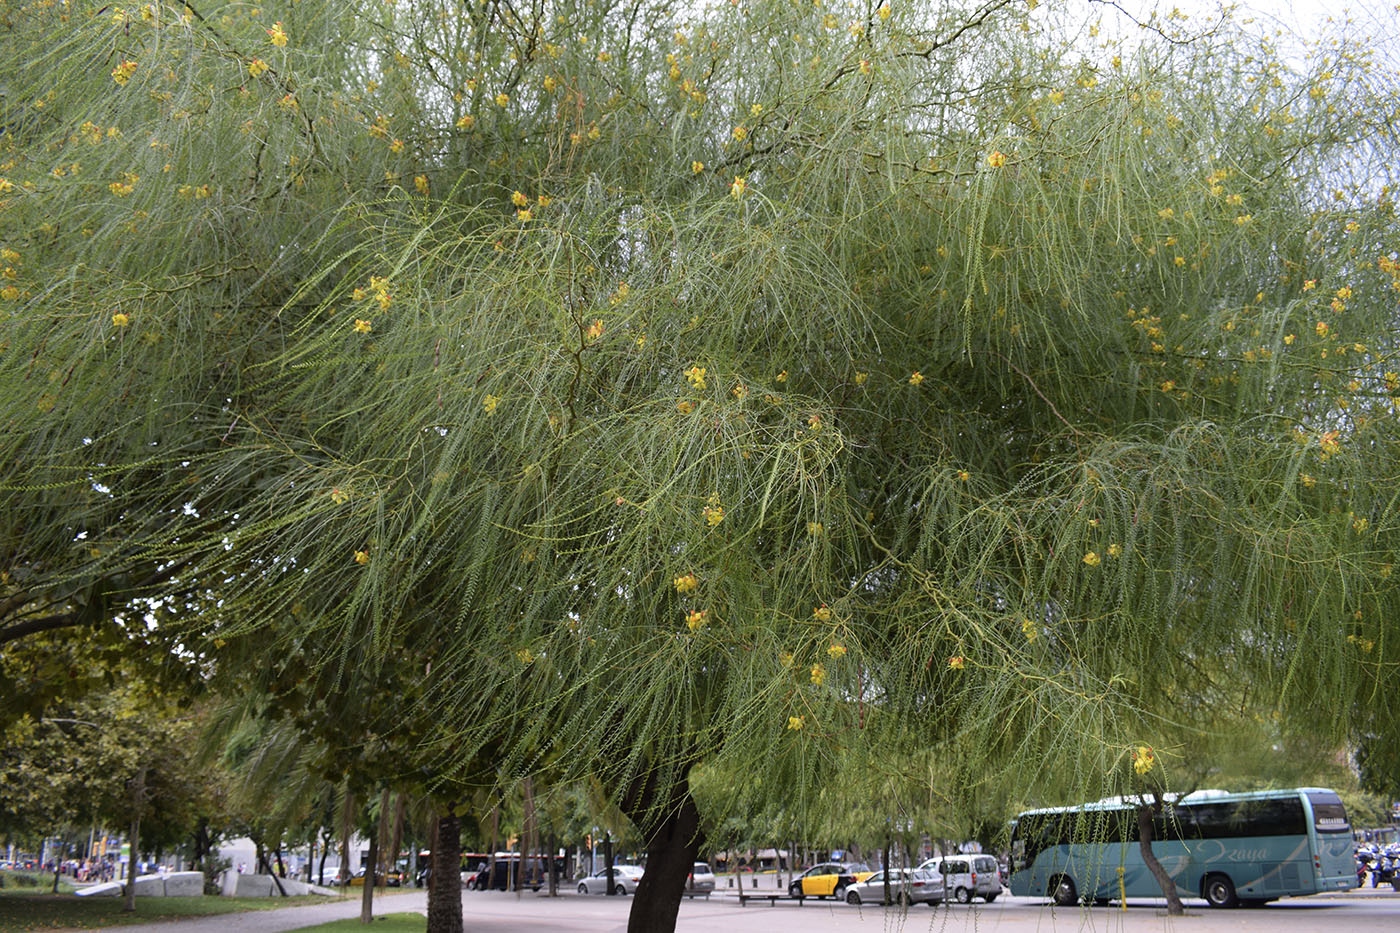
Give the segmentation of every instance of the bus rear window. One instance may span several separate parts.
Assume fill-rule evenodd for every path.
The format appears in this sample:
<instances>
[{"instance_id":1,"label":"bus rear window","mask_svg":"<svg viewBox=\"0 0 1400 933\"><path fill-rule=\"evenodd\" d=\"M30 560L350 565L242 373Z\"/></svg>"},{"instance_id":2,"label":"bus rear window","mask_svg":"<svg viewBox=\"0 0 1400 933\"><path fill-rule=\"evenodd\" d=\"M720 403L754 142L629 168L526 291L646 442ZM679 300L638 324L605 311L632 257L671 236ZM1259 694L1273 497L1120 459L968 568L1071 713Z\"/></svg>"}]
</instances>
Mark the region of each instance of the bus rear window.
<instances>
[{"instance_id":1,"label":"bus rear window","mask_svg":"<svg viewBox=\"0 0 1400 933\"><path fill-rule=\"evenodd\" d=\"M1339 797L1333 794L1308 794L1316 830L1321 833L1333 833L1350 832L1350 828L1346 815L1344 806Z\"/></svg>"}]
</instances>

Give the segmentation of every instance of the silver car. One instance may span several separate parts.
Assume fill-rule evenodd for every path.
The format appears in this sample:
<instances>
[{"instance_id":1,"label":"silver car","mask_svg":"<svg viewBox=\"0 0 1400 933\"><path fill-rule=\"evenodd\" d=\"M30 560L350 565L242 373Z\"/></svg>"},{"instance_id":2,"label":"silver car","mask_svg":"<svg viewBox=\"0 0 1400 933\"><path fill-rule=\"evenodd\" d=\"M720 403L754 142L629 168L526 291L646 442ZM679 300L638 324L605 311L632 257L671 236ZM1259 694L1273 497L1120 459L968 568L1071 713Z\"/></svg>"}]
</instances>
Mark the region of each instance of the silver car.
<instances>
[{"instance_id":1,"label":"silver car","mask_svg":"<svg viewBox=\"0 0 1400 933\"><path fill-rule=\"evenodd\" d=\"M639 865L614 865L612 883L614 892L619 895L634 894L644 871ZM579 879L577 889L580 894L607 894L609 881L607 867L602 867L592 874Z\"/></svg>"},{"instance_id":2,"label":"silver car","mask_svg":"<svg viewBox=\"0 0 1400 933\"><path fill-rule=\"evenodd\" d=\"M707 897L715 890L716 880L709 864L704 862L695 862L691 873L688 877L685 889L685 896L692 898L698 894Z\"/></svg>"},{"instance_id":3,"label":"silver car","mask_svg":"<svg viewBox=\"0 0 1400 933\"><path fill-rule=\"evenodd\" d=\"M934 872L906 868L888 870L890 897L893 903L905 906L922 903L936 906L945 898L945 890L942 877ZM846 888L845 898L847 903L855 905L866 903L880 904L885 902L885 880L887 872L877 871L864 881L853 883Z\"/></svg>"}]
</instances>

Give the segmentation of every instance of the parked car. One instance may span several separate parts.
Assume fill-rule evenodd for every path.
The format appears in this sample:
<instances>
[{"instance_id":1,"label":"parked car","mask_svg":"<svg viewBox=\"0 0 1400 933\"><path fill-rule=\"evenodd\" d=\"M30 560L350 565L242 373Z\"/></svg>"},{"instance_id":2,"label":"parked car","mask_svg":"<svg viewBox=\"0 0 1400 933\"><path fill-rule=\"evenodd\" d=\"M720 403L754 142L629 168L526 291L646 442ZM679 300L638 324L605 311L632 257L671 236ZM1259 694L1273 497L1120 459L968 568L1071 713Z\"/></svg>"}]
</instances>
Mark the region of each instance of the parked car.
<instances>
[{"instance_id":1,"label":"parked car","mask_svg":"<svg viewBox=\"0 0 1400 933\"><path fill-rule=\"evenodd\" d=\"M843 897L846 889L850 884L864 880L872 874L868 866L863 863L828 862L815 865L794 878L789 886L789 896Z\"/></svg>"},{"instance_id":2,"label":"parked car","mask_svg":"<svg viewBox=\"0 0 1400 933\"><path fill-rule=\"evenodd\" d=\"M685 892L686 896L691 897L702 895L707 896L715 890L716 880L709 864L704 862L695 862L691 873L688 877Z\"/></svg>"},{"instance_id":3,"label":"parked car","mask_svg":"<svg viewBox=\"0 0 1400 933\"><path fill-rule=\"evenodd\" d=\"M997 859L988 855L966 855L930 858L920 865L918 869L936 872L942 876L945 888L958 903L969 904L974 897L981 897L988 903L993 902L1003 891Z\"/></svg>"},{"instance_id":4,"label":"parked car","mask_svg":"<svg viewBox=\"0 0 1400 933\"><path fill-rule=\"evenodd\" d=\"M942 876L931 871L903 868L888 871L891 903L909 905L924 903L936 906L945 898L945 889ZM848 904L858 905L864 903L885 904L885 885L886 871L877 871L864 880L853 883L846 888L845 899Z\"/></svg>"},{"instance_id":5,"label":"parked car","mask_svg":"<svg viewBox=\"0 0 1400 933\"><path fill-rule=\"evenodd\" d=\"M644 869L639 866L619 864L614 866L612 883L614 892L619 895L634 894L638 883L643 875ZM590 875L580 878L577 884L579 894L606 894L608 889L608 871L606 867L602 867Z\"/></svg>"}]
</instances>

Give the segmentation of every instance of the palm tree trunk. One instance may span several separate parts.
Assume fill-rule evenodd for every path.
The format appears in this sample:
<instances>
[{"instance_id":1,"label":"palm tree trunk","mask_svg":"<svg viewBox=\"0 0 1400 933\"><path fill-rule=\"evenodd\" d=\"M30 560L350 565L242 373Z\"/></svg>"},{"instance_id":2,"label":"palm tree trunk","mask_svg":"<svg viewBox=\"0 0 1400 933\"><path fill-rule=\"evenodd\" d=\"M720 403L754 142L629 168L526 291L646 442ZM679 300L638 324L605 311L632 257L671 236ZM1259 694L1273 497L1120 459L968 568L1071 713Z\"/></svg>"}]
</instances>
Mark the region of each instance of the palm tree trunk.
<instances>
[{"instance_id":1,"label":"palm tree trunk","mask_svg":"<svg viewBox=\"0 0 1400 933\"><path fill-rule=\"evenodd\" d=\"M450 809L437 819L429 875L427 933L462 933L463 926L460 872L461 851L459 818Z\"/></svg>"}]
</instances>

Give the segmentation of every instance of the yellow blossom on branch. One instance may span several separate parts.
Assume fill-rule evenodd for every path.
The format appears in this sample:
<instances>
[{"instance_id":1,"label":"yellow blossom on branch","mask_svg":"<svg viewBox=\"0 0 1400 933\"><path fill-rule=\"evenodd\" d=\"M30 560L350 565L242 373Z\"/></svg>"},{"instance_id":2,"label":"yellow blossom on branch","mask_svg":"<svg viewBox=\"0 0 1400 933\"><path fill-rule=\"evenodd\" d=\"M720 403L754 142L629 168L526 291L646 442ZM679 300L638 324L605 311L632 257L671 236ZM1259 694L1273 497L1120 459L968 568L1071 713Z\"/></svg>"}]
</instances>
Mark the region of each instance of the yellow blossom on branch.
<instances>
[{"instance_id":1,"label":"yellow blossom on branch","mask_svg":"<svg viewBox=\"0 0 1400 933\"><path fill-rule=\"evenodd\" d=\"M705 166L703 162L696 160L691 163L691 169L693 174L697 174L703 173Z\"/></svg>"},{"instance_id":2,"label":"yellow blossom on branch","mask_svg":"<svg viewBox=\"0 0 1400 933\"><path fill-rule=\"evenodd\" d=\"M365 334L371 332L372 328L372 321L361 319L356 319L354 322L353 329L355 333Z\"/></svg>"},{"instance_id":3,"label":"yellow blossom on branch","mask_svg":"<svg viewBox=\"0 0 1400 933\"><path fill-rule=\"evenodd\" d=\"M745 179L740 176L735 176L730 189L731 196L737 200L743 197L747 187Z\"/></svg>"},{"instance_id":4,"label":"yellow blossom on branch","mask_svg":"<svg viewBox=\"0 0 1400 933\"><path fill-rule=\"evenodd\" d=\"M818 663L814 663L811 667L809 673L809 679L812 684L819 686L823 683L826 673L824 667Z\"/></svg>"},{"instance_id":5,"label":"yellow blossom on branch","mask_svg":"<svg viewBox=\"0 0 1400 933\"><path fill-rule=\"evenodd\" d=\"M1095 551L1088 551L1083 558L1083 563L1092 567L1100 565L1100 557Z\"/></svg>"},{"instance_id":6,"label":"yellow blossom on branch","mask_svg":"<svg viewBox=\"0 0 1400 933\"><path fill-rule=\"evenodd\" d=\"M693 610L686 613L686 625L691 632L695 632L704 627L707 623L707 610Z\"/></svg>"},{"instance_id":7,"label":"yellow blossom on branch","mask_svg":"<svg viewBox=\"0 0 1400 933\"><path fill-rule=\"evenodd\" d=\"M492 394L487 394L483 400L483 408L488 416L494 415L502 398Z\"/></svg>"},{"instance_id":8,"label":"yellow blossom on branch","mask_svg":"<svg viewBox=\"0 0 1400 933\"><path fill-rule=\"evenodd\" d=\"M845 656L848 651L843 644L835 643L828 647L827 652L828 656L833 659L838 659Z\"/></svg>"},{"instance_id":9,"label":"yellow blossom on branch","mask_svg":"<svg viewBox=\"0 0 1400 933\"><path fill-rule=\"evenodd\" d=\"M511 196L511 200L514 205L519 208L523 208L529 206L530 201L529 197L519 190L514 190Z\"/></svg>"},{"instance_id":10,"label":"yellow blossom on branch","mask_svg":"<svg viewBox=\"0 0 1400 933\"><path fill-rule=\"evenodd\" d=\"M1151 771L1155 763L1155 758L1152 748L1145 746L1138 746L1132 753L1133 764L1135 772L1139 775L1144 775Z\"/></svg>"},{"instance_id":11,"label":"yellow blossom on branch","mask_svg":"<svg viewBox=\"0 0 1400 933\"><path fill-rule=\"evenodd\" d=\"M994 168L1000 168L1004 166L1006 161L1006 155L999 151L993 151L988 157L989 164Z\"/></svg>"},{"instance_id":12,"label":"yellow blossom on branch","mask_svg":"<svg viewBox=\"0 0 1400 933\"><path fill-rule=\"evenodd\" d=\"M789 716L787 723L787 729L794 731L801 731L805 725L805 717L799 716Z\"/></svg>"},{"instance_id":13,"label":"yellow blossom on branch","mask_svg":"<svg viewBox=\"0 0 1400 933\"><path fill-rule=\"evenodd\" d=\"M909 384L916 386L920 385L924 380L925 377L918 371L914 371L908 379Z\"/></svg>"},{"instance_id":14,"label":"yellow blossom on branch","mask_svg":"<svg viewBox=\"0 0 1400 933\"><path fill-rule=\"evenodd\" d=\"M349 500L349 494L338 488L333 488L330 493L330 496L333 502L338 505L343 504Z\"/></svg>"},{"instance_id":15,"label":"yellow blossom on branch","mask_svg":"<svg viewBox=\"0 0 1400 933\"><path fill-rule=\"evenodd\" d=\"M456 127L464 130L471 129L475 121L475 117L471 114L463 114L455 123Z\"/></svg>"},{"instance_id":16,"label":"yellow blossom on branch","mask_svg":"<svg viewBox=\"0 0 1400 933\"><path fill-rule=\"evenodd\" d=\"M965 658L959 654L948 658L948 668L955 670L963 670L965 666Z\"/></svg>"},{"instance_id":17,"label":"yellow blossom on branch","mask_svg":"<svg viewBox=\"0 0 1400 933\"><path fill-rule=\"evenodd\" d=\"M368 552L364 550L358 550L354 552L354 558L355 562L361 565L367 565L370 560L370 556Z\"/></svg>"},{"instance_id":18,"label":"yellow blossom on branch","mask_svg":"<svg viewBox=\"0 0 1400 933\"><path fill-rule=\"evenodd\" d=\"M677 411L683 414L689 414L694 410L695 406L694 402L687 400L682 400L676 404Z\"/></svg>"},{"instance_id":19,"label":"yellow blossom on branch","mask_svg":"<svg viewBox=\"0 0 1400 933\"><path fill-rule=\"evenodd\" d=\"M270 41L275 47L283 47L287 45L288 37L282 24L279 20L273 27L266 30Z\"/></svg>"},{"instance_id":20,"label":"yellow blossom on branch","mask_svg":"<svg viewBox=\"0 0 1400 933\"><path fill-rule=\"evenodd\" d=\"M250 77L256 79L264 73L269 70L269 66L261 58L255 58L248 64L248 70Z\"/></svg>"},{"instance_id":21,"label":"yellow blossom on branch","mask_svg":"<svg viewBox=\"0 0 1400 933\"><path fill-rule=\"evenodd\" d=\"M832 620L832 611L825 603L820 606L813 609L813 616L817 621L828 622Z\"/></svg>"},{"instance_id":22,"label":"yellow blossom on branch","mask_svg":"<svg viewBox=\"0 0 1400 933\"><path fill-rule=\"evenodd\" d=\"M128 314L118 312L112 315L112 322L115 327L122 328L127 327L130 321Z\"/></svg>"},{"instance_id":23,"label":"yellow blossom on branch","mask_svg":"<svg viewBox=\"0 0 1400 933\"><path fill-rule=\"evenodd\" d=\"M688 370L684 374L691 387L697 390L703 390L706 386L706 375L707 371L704 367L693 366Z\"/></svg>"},{"instance_id":24,"label":"yellow blossom on branch","mask_svg":"<svg viewBox=\"0 0 1400 933\"><path fill-rule=\"evenodd\" d=\"M605 328L604 322L600 319L595 319L593 323L586 329L585 334L586 339L590 342L597 340L603 335Z\"/></svg>"},{"instance_id":25,"label":"yellow blossom on branch","mask_svg":"<svg viewBox=\"0 0 1400 933\"><path fill-rule=\"evenodd\" d=\"M695 591L698 587L699 581L694 573L688 573L674 579L673 584L677 592L683 594L687 594Z\"/></svg>"},{"instance_id":26,"label":"yellow blossom on branch","mask_svg":"<svg viewBox=\"0 0 1400 933\"><path fill-rule=\"evenodd\" d=\"M113 81L119 86L125 86L138 68L138 63L131 60L124 60L112 70L111 75Z\"/></svg>"}]
</instances>

